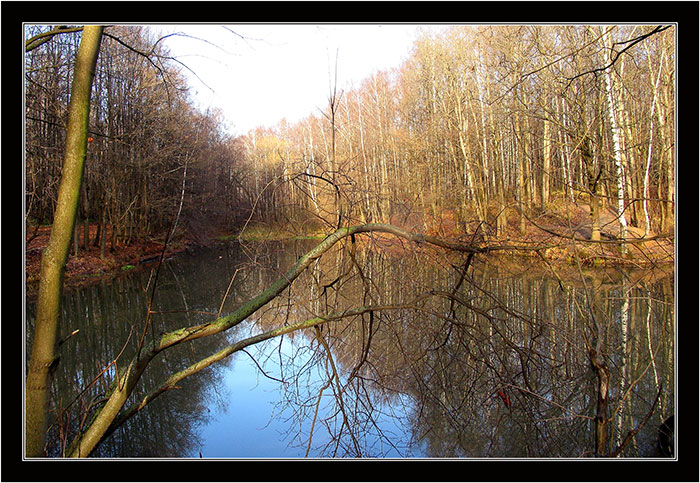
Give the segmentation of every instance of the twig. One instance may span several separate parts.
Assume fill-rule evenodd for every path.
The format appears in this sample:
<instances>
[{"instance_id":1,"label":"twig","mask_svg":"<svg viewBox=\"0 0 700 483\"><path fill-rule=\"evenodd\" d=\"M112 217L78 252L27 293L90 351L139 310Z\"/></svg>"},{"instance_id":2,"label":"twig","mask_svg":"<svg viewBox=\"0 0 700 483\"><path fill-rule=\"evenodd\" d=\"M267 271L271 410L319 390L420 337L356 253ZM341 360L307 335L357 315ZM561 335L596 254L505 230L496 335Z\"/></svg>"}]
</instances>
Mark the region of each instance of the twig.
<instances>
[{"instance_id":1,"label":"twig","mask_svg":"<svg viewBox=\"0 0 700 483\"><path fill-rule=\"evenodd\" d=\"M620 411L624 402L627 398L632 390L639 382L644 376L652 365L655 360L652 359L636 380L631 383L620 400L617 406L613 412L610 418L612 420L616 414ZM658 350L661 344L661 341L657 346L656 350Z\"/></svg>"},{"instance_id":2,"label":"twig","mask_svg":"<svg viewBox=\"0 0 700 483\"><path fill-rule=\"evenodd\" d=\"M329 382L333 379L335 379L338 391L337 393L331 384L331 386L339 404L339 408L343 418L343 425L347 426L350 435L354 445L357 457L361 456L361 451L357 440L348 420L343 400L343 389L340 384L339 376L334 363L332 353L321 332L319 326L314 326L315 333L320 343L324 348L327 355L327 359L332 371L332 375L329 373ZM342 425L340 430L342 433Z\"/></svg>"},{"instance_id":3,"label":"twig","mask_svg":"<svg viewBox=\"0 0 700 483\"><path fill-rule=\"evenodd\" d=\"M139 341L137 352L137 358L141 357L140 356L148 326L149 326L151 318L152 310L151 310L157 286L157 283L160 270L168 244L172 235L175 218L175 213L171 218L170 225L159 258L155 273L152 291L148 301L146 319L141 337Z\"/></svg>"},{"instance_id":4,"label":"twig","mask_svg":"<svg viewBox=\"0 0 700 483\"><path fill-rule=\"evenodd\" d=\"M223 307L227 298L231 287L239 270L240 270L240 267L237 267L230 281L226 291L220 305L219 310L217 314L217 318L221 317L221 313L223 309Z\"/></svg>"},{"instance_id":5,"label":"twig","mask_svg":"<svg viewBox=\"0 0 700 483\"><path fill-rule=\"evenodd\" d=\"M281 380L271 376L266 373L258 363L254 357L247 351L244 349L240 350L248 355L253 361L254 362L256 366L264 376L272 380L279 382L286 385L286 381Z\"/></svg>"},{"instance_id":6,"label":"twig","mask_svg":"<svg viewBox=\"0 0 700 483\"><path fill-rule=\"evenodd\" d=\"M329 387L331 383L331 379L329 378L326 383L319 391L316 403L313 417L309 435L307 448L304 457L306 458L308 457L311 446L312 439L314 431L315 424L317 420L318 412L319 407L323 392Z\"/></svg>"}]
</instances>

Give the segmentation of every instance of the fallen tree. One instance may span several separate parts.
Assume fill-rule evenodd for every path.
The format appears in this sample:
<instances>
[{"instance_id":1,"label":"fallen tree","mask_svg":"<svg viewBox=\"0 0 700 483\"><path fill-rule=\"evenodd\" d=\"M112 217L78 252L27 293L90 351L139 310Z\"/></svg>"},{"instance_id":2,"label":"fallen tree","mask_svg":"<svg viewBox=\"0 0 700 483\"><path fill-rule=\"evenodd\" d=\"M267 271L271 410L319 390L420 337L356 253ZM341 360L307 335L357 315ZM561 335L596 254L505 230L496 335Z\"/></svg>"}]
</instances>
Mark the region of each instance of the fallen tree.
<instances>
[{"instance_id":1,"label":"fallen tree","mask_svg":"<svg viewBox=\"0 0 700 483\"><path fill-rule=\"evenodd\" d=\"M141 377L151 362L161 353L184 343L226 332L246 320L280 295L317 260L342 241L350 239L351 247L355 247L356 237L363 236L389 235L401 241L406 241L416 247L429 246L442 248L449 252L467 254L467 265L474 255L500 251L527 250L542 250L542 246L526 245L497 245L449 240L408 231L389 224L375 223L339 228L302 256L280 277L264 290L229 314L216 316L212 321L171 331L155 336L151 330L150 309L137 337L138 347L132 359L123 366L120 360L123 349L83 391L106 374L114 374L110 388L103 398L91 408L92 415L67 448L64 454L73 457L87 457L103 441L162 394L179 387L181 381L246 348L270 339L306 329L315 329L323 325L368 314L402 310L421 312L423 303L430 298L444 298L460 304L477 313L482 312L453 294L438 290L431 290L394 303L373 302L278 326L232 342L220 349L175 372L151 387L144 388ZM135 402L133 397L140 382L139 395ZM601 360L600 368L605 369L606 360ZM601 356L596 350L592 356ZM599 360L591 356L591 362Z\"/></svg>"}]
</instances>

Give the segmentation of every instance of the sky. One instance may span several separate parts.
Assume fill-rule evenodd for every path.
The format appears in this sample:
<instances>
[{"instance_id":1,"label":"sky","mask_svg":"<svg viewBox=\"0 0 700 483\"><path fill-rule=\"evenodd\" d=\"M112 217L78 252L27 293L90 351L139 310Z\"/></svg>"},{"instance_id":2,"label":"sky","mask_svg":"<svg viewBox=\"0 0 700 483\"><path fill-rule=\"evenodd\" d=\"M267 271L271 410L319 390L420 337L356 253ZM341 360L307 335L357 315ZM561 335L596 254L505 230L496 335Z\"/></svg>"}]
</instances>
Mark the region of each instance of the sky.
<instances>
[{"instance_id":1,"label":"sky","mask_svg":"<svg viewBox=\"0 0 700 483\"><path fill-rule=\"evenodd\" d=\"M272 127L284 118L289 122L298 121L326 107L337 60L337 90L355 87L374 72L399 66L409 55L414 41L422 30L438 31L447 28L443 25L357 25L341 24L306 25L290 24L266 25L208 25L160 25L151 27L158 35L181 32L188 36L171 36L163 41L175 57L197 75L184 71L190 82L196 105L202 109L215 107L221 110L226 120L226 130L233 135L242 135L259 126Z\"/></svg>"}]
</instances>

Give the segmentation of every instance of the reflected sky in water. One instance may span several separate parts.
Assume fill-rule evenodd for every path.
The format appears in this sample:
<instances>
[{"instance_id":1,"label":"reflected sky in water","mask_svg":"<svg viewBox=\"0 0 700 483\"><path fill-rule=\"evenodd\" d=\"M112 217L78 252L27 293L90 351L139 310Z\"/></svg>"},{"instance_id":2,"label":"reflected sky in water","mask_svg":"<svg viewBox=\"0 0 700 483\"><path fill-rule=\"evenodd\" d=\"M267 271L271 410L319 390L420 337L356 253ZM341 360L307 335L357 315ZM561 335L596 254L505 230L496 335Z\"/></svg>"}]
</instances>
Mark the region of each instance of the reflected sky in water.
<instances>
[{"instance_id":1,"label":"reflected sky in water","mask_svg":"<svg viewBox=\"0 0 700 483\"><path fill-rule=\"evenodd\" d=\"M245 353L235 354L233 364L224 371L220 390L225 401L226 407L214 409L212 420L200 429L200 433L203 444L200 451L204 458L238 457L243 458L272 457L304 457L304 450L290 447L284 437L284 432L288 429L286 424L270 417L279 399L278 393L279 383L261 375L254 363Z\"/></svg>"},{"instance_id":2,"label":"reflected sky in water","mask_svg":"<svg viewBox=\"0 0 700 483\"><path fill-rule=\"evenodd\" d=\"M282 384L262 374L255 362L245 353L234 354L233 364L224 369L220 386L217 390L221 399L221 407L211 409L211 419L199 429L202 445L200 451L203 458L305 458L306 446L301 447L296 434L290 434L290 429L301 427L305 436L309 434L311 424L308 420L300 421L294 417L294 412L288 405L280 404ZM377 421L384 434L403 435L400 439L406 439L405 432L410 433L410 428L402 427L395 419L384 416ZM316 431L308 458L318 458L324 456L315 452L312 448L329 443L328 432ZM270 358L262 367L270 376L279 378L278 359ZM284 358L296 353L293 341L285 337L280 348ZM407 455L385 445L381 450L384 457L403 458ZM408 456L424 456L424 452L416 450L408 453ZM322 384L324 380L319 374L313 382ZM200 453L196 452L190 456L198 457ZM407 396L403 402L410 405Z\"/></svg>"}]
</instances>

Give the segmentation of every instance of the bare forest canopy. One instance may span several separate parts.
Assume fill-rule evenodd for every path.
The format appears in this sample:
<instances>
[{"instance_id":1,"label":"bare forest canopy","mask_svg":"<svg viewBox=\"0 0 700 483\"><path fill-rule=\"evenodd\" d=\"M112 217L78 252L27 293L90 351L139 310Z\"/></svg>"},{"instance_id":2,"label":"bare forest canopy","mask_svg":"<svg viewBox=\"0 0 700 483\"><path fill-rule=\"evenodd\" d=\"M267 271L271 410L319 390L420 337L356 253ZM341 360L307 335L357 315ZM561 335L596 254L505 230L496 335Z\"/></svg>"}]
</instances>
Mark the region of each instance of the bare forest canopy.
<instances>
[{"instance_id":1,"label":"bare forest canopy","mask_svg":"<svg viewBox=\"0 0 700 483\"><path fill-rule=\"evenodd\" d=\"M78 218L99 224L95 243L125 244L163 232L174 222L177 234L203 238L215 225L233 227L249 219L301 227L305 231L352 223L391 222L407 229L451 235L479 232L485 239L503 238L510 225L522 233L527 219L561 206L582 205L595 218L612 211L621 227L638 227L641 234L672 232L674 211L675 67L675 27L654 25L522 26L462 26L416 40L410 57L397 69L378 72L353 89L330 88L327 104L302 121L258 129L236 138L225 133L220 112L195 109L183 72L186 68L147 27L107 27L92 91L88 152ZM26 221L31 224L50 224L55 209L65 135L72 63L81 33L46 36L52 27L26 27L27 49L25 71L26 115ZM447 233L442 222L452 221Z\"/></svg>"}]
</instances>

